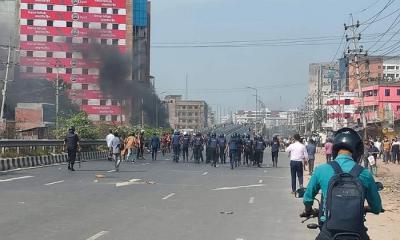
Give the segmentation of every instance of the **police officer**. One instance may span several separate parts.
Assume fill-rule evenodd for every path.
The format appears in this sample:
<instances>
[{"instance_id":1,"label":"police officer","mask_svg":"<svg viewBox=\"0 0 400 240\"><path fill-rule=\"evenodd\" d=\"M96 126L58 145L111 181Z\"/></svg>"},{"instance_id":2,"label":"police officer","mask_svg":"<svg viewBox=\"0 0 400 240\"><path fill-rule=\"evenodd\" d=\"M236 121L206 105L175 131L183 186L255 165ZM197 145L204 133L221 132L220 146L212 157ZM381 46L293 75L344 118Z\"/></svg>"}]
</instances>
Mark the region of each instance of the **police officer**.
<instances>
[{"instance_id":1,"label":"police officer","mask_svg":"<svg viewBox=\"0 0 400 240\"><path fill-rule=\"evenodd\" d=\"M202 158L203 144L203 139L200 132L198 132L195 137L193 141L193 145L194 157L196 163L200 163L200 159Z\"/></svg>"},{"instance_id":2,"label":"police officer","mask_svg":"<svg viewBox=\"0 0 400 240\"><path fill-rule=\"evenodd\" d=\"M207 146L209 152L209 156L212 164L215 168L218 160L218 152L217 154L218 148L218 142L216 138L216 134L214 133L212 133L211 136L208 141Z\"/></svg>"},{"instance_id":3,"label":"police officer","mask_svg":"<svg viewBox=\"0 0 400 240\"><path fill-rule=\"evenodd\" d=\"M210 163L211 159L211 155L209 147L209 143L208 145L210 138L211 140L211 134L210 132L208 133L207 134L204 140L204 143L206 143L206 162L207 164Z\"/></svg>"},{"instance_id":4,"label":"police officer","mask_svg":"<svg viewBox=\"0 0 400 240\"><path fill-rule=\"evenodd\" d=\"M219 139L218 137L218 141L219 155L221 165L226 163L226 152L227 144L226 139L224 135L225 134L220 134Z\"/></svg>"},{"instance_id":5,"label":"police officer","mask_svg":"<svg viewBox=\"0 0 400 240\"><path fill-rule=\"evenodd\" d=\"M242 156L243 150L243 139L241 135L239 134L237 134L237 149L238 147L237 154L237 165L239 166L241 163Z\"/></svg>"},{"instance_id":6,"label":"police officer","mask_svg":"<svg viewBox=\"0 0 400 240\"><path fill-rule=\"evenodd\" d=\"M189 154L190 137L187 132L184 132L184 134L182 140L182 149L183 160L185 163L185 158L187 163L189 160Z\"/></svg>"},{"instance_id":7,"label":"police officer","mask_svg":"<svg viewBox=\"0 0 400 240\"><path fill-rule=\"evenodd\" d=\"M80 150L80 146L79 141L80 141L79 137L75 132L75 127L73 126L72 125L69 129L67 134L64 140L64 149L67 148L68 158L68 170L75 171L74 166L75 161L76 159L77 151Z\"/></svg>"},{"instance_id":8,"label":"police officer","mask_svg":"<svg viewBox=\"0 0 400 240\"><path fill-rule=\"evenodd\" d=\"M351 128L344 128L337 131L334 137L333 144L333 156L334 160L340 167L343 172L348 173L351 171L360 160L364 152L363 142L359 134ZM327 164L322 164L315 169L306 189L303 200L305 207L305 211L299 216L304 217L308 217L313 214L312 205L316 196L321 190L323 203L327 203L327 196L329 183L335 172L331 165ZM369 206L367 210L375 214L379 214L382 210L381 199L374 179L369 170L364 168L358 176L365 190L365 197ZM315 240L333 239L333 235L342 233L340 230L333 232L329 230L325 223L327 217L322 214L319 218L321 225L322 225L320 233ZM362 240L367 240L369 239L364 226L359 234ZM321 205L322 208L320 213L324 213L324 205ZM343 199L343 204L346 204L346 199Z\"/></svg>"},{"instance_id":9,"label":"police officer","mask_svg":"<svg viewBox=\"0 0 400 240\"><path fill-rule=\"evenodd\" d=\"M255 159L255 163L256 163L258 167L262 167L261 166L263 162L263 154L266 147L266 144L261 136L258 136L255 141L255 155L256 155Z\"/></svg>"},{"instance_id":10,"label":"police officer","mask_svg":"<svg viewBox=\"0 0 400 240\"><path fill-rule=\"evenodd\" d=\"M247 134L244 143L244 164L248 164L246 165L249 166L249 162L251 162L253 157L253 150L254 146L253 141L252 139L251 141L250 134Z\"/></svg>"},{"instance_id":11,"label":"police officer","mask_svg":"<svg viewBox=\"0 0 400 240\"><path fill-rule=\"evenodd\" d=\"M273 167L277 167L279 151L280 147L280 143L277 136L274 136L271 142L271 153L272 157Z\"/></svg>"},{"instance_id":12,"label":"police officer","mask_svg":"<svg viewBox=\"0 0 400 240\"><path fill-rule=\"evenodd\" d=\"M173 161L175 162L179 162L179 158L180 150L181 139L180 132L177 130L175 130L174 135L173 135L171 140L173 151Z\"/></svg>"},{"instance_id":13,"label":"police officer","mask_svg":"<svg viewBox=\"0 0 400 240\"><path fill-rule=\"evenodd\" d=\"M230 160L231 169L234 169L235 166L237 166L237 152L238 148L237 143L237 137L235 132L231 137L228 143L229 150L229 154Z\"/></svg>"}]
</instances>

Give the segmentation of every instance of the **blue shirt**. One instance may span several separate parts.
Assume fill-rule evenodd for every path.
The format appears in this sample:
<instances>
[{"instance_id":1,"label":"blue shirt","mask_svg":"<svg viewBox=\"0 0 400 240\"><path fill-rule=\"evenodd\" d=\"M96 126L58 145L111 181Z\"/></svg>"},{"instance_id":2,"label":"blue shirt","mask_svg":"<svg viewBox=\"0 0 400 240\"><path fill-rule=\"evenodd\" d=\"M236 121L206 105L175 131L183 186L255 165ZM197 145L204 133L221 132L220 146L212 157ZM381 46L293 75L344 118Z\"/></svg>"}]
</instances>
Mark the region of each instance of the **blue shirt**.
<instances>
[{"instance_id":1,"label":"blue shirt","mask_svg":"<svg viewBox=\"0 0 400 240\"><path fill-rule=\"evenodd\" d=\"M158 149L160 145L160 140L157 136L153 136L151 139L151 147L154 149L158 148L156 149Z\"/></svg>"},{"instance_id":2,"label":"blue shirt","mask_svg":"<svg viewBox=\"0 0 400 240\"><path fill-rule=\"evenodd\" d=\"M315 169L311 178L308 184L307 189L304 195L303 201L305 205L312 205L315 197L318 193L320 189L323 197L323 202L326 202L327 193L330 179L335 174L333 169L330 165L326 164L322 164ZM359 178L365 188L365 193L366 199L373 213L378 214L381 212L382 208L381 199L373 177L367 168L360 173ZM351 157L352 156L342 154L335 159L339 164L342 169L342 171L348 173L356 164ZM326 219L322 218L320 219L323 221Z\"/></svg>"}]
</instances>

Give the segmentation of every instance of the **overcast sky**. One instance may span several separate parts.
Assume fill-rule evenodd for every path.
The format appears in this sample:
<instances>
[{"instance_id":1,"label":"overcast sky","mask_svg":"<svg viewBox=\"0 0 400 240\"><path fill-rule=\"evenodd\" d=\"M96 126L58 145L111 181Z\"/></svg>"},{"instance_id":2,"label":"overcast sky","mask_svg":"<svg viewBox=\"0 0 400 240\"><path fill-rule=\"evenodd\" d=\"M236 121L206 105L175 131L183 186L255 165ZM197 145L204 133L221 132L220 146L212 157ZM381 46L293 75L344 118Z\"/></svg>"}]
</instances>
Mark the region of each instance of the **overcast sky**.
<instances>
[{"instance_id":1,"label":"overcast sky","mask_svg":"<svg viewBox=\"0 0 400 240\"><path fill-rule=\"evenodd\" d=\"M152 0L152 45L159 46L168 43L187 43L246 40L256 40L326 36L339 38L325 45L272 47L268 46L209 48L152 48L151 71L156 78L157 91L169 94L185 94L185 74L189 76L189 99L204 99L214 108L218 105L227 110L254 108L255 102L254 91L243 89L247 86L260 87L259 91L260 99L272 109L284 109L298 107L306 96L308 77L308 63L330 61L335 54L344 31L343 23L350 21L349 14L354 12L354 19L362 21L367 19L384 7L388 0L223 0ZM364 33L383 32L385 29L373 26ZM400 4L394 3L388 12L398 8Z\"/></svg>"}]
</instances>

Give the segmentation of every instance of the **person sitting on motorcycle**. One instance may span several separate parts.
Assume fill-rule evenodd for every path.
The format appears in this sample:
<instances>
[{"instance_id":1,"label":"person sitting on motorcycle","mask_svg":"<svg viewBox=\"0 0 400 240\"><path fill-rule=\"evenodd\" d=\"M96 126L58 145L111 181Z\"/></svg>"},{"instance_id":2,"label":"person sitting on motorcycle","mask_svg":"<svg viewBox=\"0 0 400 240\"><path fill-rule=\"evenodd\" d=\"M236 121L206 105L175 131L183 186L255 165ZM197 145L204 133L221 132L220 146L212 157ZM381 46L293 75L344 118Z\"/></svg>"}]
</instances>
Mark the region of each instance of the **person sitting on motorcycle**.
<instances>
[{"instance_id":1,"label":"person sitting on motorcycle","mask_svg":"<svg viewBox=\"0 0 400 240\"><path fill-rule=\"evenodd\" d=\"M317 237L316 240L334 239L335 235L342 232L328 230L325 222L327 218L324 214L325 203L327 202L327 196L330 179L334 176L335 172L331 165L327 164L322 164L316 168L309 182L303 198L303 202L305 206L305 211L299 216L304 217L310 217L315 215L316 213L312 208L313 202L320 189L322 194L321 199L319 220L321 232ZM333 142L333 158L340 166L343 172L349 173L354 166L359 162L364 152L363 142L359 134L351 128L343 128L336 132ZM365 190L365 197L369 206L365 209L375 214L379 214L382 210L381 199L374 179L371 173L367 169L363 169L358 176ZM369 238L364 227L365 230L359 234L362 240L368 240ZM347 214L344 211L343 214Z\"/></svg>"}]
</instances>

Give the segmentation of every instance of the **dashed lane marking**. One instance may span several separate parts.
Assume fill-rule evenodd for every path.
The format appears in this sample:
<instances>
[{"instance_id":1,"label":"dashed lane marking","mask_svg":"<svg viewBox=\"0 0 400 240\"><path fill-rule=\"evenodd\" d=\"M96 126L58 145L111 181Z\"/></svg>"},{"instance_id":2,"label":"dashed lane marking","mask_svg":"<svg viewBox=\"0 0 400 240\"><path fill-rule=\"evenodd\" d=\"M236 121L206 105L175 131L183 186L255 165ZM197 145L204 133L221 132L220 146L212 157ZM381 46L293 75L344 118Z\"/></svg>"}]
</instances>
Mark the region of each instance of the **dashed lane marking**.
<instances>
[{"instance_id":1,"label":"dashed lane marking","mask_svg":"<svg viewBox=\"0 0 400 240\"><path fill-rule=\"evenodd\" d=\"M31 178L34 176L20 176L22 177L17 177L6 179L0 179L0 182L10 182L16 180Z\"/></svg>"},{"instance_id":2,"label":"dashed lane marking","mask_svg":"<svg viewBox=\"0 0 400 240\"><path fill-rule=\"evenodd\" d=\"M202 175L204 176L208 174L208 172L204 172Z\"/></svg>"},{"instance_id":3,"label":"dashed lane marking","mask_svg":"<svg viewBox=\"0 0 400 240\"><path fill-rule=\"evenodd\" d=\"M87 240L94 240L98 239L103 236L109 233L108 231L102 231L86 239Z\"/></svg>"},{"instance_id":4,"label":"dashed lane marking","mask_svg":"<svg viewBox=\"0 0 400 240\"><path fill-rule=\"evenodd\" d=\"M44 185L48 186L60 183L63 183L65 181L63 180L59 180L61 181L57 181L44 184Z\"/></svg>"},{"instance_id":5,"label":"dashed lane marking","mask_svg":"<svg viewBox=\"0 0 400 240\"><path fill-rule=\"evenodd\" d=\"M263 180L259 180L258 182L259 184L263 183Z\"/></svg>"},{"instance_id":6,"label":"dashed lane marking","mask_svg":"<svg viewBox=\"0 0 400 240\"><path fill-rule=\"evenodd\" d=\"M124 182L119 182L115 184L116 187L120 187L132 185L137 184L137 182L141 181L141 179L131 179L131 180Z\"/></svg>"},{"instance_id":7,"label":"dashed lane marking","mask_svg":"<svg viewBox=\"0 0 400 240\"><path fill-rule=\"evenodd\" d=\"M230 187L226 187L211 189L216 191L221 190L234 190L244 188L260 187L262 187L266 185L264 184L256 184L252 185L240 186Z\"/></svg>"},{"instance_id":8,"label":"dashed lane marking","mask_svg":"<svg viewBox=\"0 0 400 240\"><path fill-rule=\"evenodd\" d=\"M171 193L166 196L162 198L162 200L166 200L170 198L175 195L175 193Z\"/></svg>"},{"instance_id":9,"label":"dashed lane marking","mask_svg":"<svg viewBox=\"0 0 400 240\"><path fill-rule=\"evenodd\" d=\"M114 169L112 170L107 171L107 173L111 173L117 171Z\"/></svg>"},{"instance_id":10,"label":"dashed lane marking","mask_svg":"<svg viewBox=\"0 0 400 240\"><path fill-rule=\"evenodd\" d=\"M249 204L253 204L255 199L254 197L250 197L248 204L249 202Z\"/></svg>"}]
</instances>

